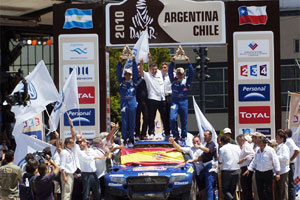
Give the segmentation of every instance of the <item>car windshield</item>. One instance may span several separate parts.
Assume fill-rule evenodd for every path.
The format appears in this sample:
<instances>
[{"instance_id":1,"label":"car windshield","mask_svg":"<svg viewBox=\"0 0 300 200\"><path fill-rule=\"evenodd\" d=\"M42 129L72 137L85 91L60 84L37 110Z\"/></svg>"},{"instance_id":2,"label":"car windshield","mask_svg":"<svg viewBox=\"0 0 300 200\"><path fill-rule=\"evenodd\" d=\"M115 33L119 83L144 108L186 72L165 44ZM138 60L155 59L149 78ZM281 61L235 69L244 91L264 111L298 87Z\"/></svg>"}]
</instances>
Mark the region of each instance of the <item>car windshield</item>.
<instances>
[{"instance_id":1,"label":"car windshield","mask_svg":"<svg viewBox=\"0 0 300 200\"><path fill-rule=\"evenodd\" d=\"M121 164L124 165L153 165L172 164L180 164L186 162L182 153L173 148L167 147L151 147L149 148L140 148L128 149L126 148L122 149L121 154Z\"/></svg>"}]
</instances>

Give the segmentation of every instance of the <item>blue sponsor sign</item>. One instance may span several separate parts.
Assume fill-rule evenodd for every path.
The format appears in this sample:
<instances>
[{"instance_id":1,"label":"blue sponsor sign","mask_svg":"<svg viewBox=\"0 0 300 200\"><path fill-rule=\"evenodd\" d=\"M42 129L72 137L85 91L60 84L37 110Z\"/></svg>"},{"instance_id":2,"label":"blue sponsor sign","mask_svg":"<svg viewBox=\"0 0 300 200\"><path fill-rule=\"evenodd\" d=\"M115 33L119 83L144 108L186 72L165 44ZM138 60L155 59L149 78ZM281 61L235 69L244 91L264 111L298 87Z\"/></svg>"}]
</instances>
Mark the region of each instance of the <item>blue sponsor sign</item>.
<instances>
[{"instance_id":1,"label":"blue sponsor sign","mask_svg":"<svg viewBox=\"0 0 300 200\"><path fill-rule=\"evenodd\" d=\"M78 109L73 109L68 111L67 111L70 117L73 121L73 125L76 126L80 126L78 125L85 126L94 126L95 124L95 109L80 109L78 113ZM66 113L64 115L64 126L69 126L68 117Z\"/></svg>"},{"instance_id":2,"label":"blue sponsor sign","mask_svg":"<svg viewBox=\"0 0 300 200\"><path fill-rule=\"evenodd\" d=\"M257 127L256 132L259 132L265 135L271 135L271 128L258 128Z\"/></svg>"},{"instance_id":3,"label":"blue sponsor sign","mask_svg":"<svg viewBox=\"0 0 300 200\"><path fill-rule=\"evenodd\" d=\"M42 140L42 131L38 130L40 131L37 131L25 132L23 133L29 136L34 137L34 138Z\"/></svg>"},{"instance_id":4,"label":"blue sponsor sign","mask_svg":"<svg viewBox=\"0 0 300 200\"><path fill-rule=\"evenodd\" d=\"M270 85L268 84L239 84L239 100L240 102L247 101L270 101Z\"/></svg>"}]
</instances>

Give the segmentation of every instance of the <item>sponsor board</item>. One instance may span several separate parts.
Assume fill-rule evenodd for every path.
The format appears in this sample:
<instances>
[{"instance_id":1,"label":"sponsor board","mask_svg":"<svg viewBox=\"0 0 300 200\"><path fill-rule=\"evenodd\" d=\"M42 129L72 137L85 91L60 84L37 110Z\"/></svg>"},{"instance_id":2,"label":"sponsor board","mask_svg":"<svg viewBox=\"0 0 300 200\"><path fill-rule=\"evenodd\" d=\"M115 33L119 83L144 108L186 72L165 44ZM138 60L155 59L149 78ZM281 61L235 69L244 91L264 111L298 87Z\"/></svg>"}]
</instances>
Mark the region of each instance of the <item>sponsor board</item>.
<instances>
[{"instance_id":1,"label":"sponsor board","mask_svg":"<svg viewBox=\"0 0 300 200\"><path fill-rule=\"evenodd\" d=\"M181 44L223 44L226 42L225 13L225 9L224 2L220 1L201 2L182 0L153 0L149 1L141 0L130 0L119 3L111 3L106 6L106 46L123 46L126 44L135 44L135 43L147 26L149 38L149 43L155 45L159 44L168 45L172 44L176 45ZM181 34L179 30L185 30L185 34Z\"/></svg>"},{"instance_id":2,"label":"sponsor board","mask_svg":"<svg viewBox=\"0 0 300 200\"><path fill-rule=\"evenodd\" d=\"M78 109L73 109L66 112L68 112L68 115L65 113L64 116L64 126L69 126L68 117L69 114L70 117L73 121L73 125L76 126L91 126L95 125L95 109L88 109L82 108L81 110L80 108L78 113Z\"/></svg>"},{"instance_id":3,"label":"sponsor board","mask_svg":"<svg viewBox=\"0 0 300 200\"><path fill-rule=\"evenodd\" d=\"M63 79L65 82L73 70L76 70L77 74L77 81L80 82L93 82L95 81L95 77L94 66L93 64L79 64L75 65L63 65Z\"/></svg>"},{"instance_id":4,"label":"sponsor board","mask_svg":"<svg viewBox=\"0 0 300 200\"><path fill-rule=\"evenodd\" d=\"M239 123L242 124L255 124L270 123L271 121L270 110L270 106L240 106L239 109Z\"/></svg>"},{"instance_id":5,"label":"sponsor board","mask_svg":"<svg viewBox=\"0 0 300 200\"><path fill-rule=\"evenodd\" d=\"M42 131L40 130L36 131L26 132L23 133L29 136L34 137L34 138L42 140L43 139L42 135Z\"/></svg>"},{"instance_id":6,"label":"sponsor board","mask_svg":"<svg viewBox=\"0 0 300 200\"><path fill-rule=\"evenodd\" d=\"M24 128L28 128L27 127L29 128L36 127L40 125L40 118L38 117L33 117L35 118L30 118L30 119L24 122Z\"/></svg>"},{"instance_id":7,"label":"sponsor board","mask_svg":"<svg viewBox=\"0 0 300 200\"><path fill-rule=\"evenodd\" d=\"M75 42L71 43L63 43L63 49L64 53L63 56L63 60L69 61L72 60L93 60L94 58L94 43L92 42Z\"/></svg>"},{"instance_id":8,"label":"sponsor board","mask_svg":"<svg viewBox=\"0 0 300 200\"><path fill-rule=\"evenodd\" d=\"M269 57L270 55L269 44L269 40L238 40L237 43L237 54L239 58L252 58Z\"/></svg>"},{"instance_id":9,"label":"sponsor board","mask_svg":"<svg viewBox=\"0 0 300 200\"><path fill-rule=\"evenodd\" d=\"M271 128L256 128L256 132L259 132L265 135L271 135Z\"/></svg>"},{"instance_id":10,"label":"sponsor board","mask_svg":"<svg viewBox=\"0 0 300 200\"><path fill-rule=\"evenodd\" d=\"M239 101L243 102L254 101L269 101L270 99L270 85L268 84L240 84L238 85L239 97Z\"/></svg>"},{"instance_id":11,"label":"sponsor board","mask_svg":"<svg viewBox=\"0 0 300 200\"><path fill-rule=\"evenodd\" d=\"M82 130L80 131L82 136L86 139L95 139L93 138L97 137L96 132L93 130ZM67 130L65 131L64 132L64 138L71 137L72 137L71 134L71 132ZM74 132L79 133L79 131L77 130Z\"/></svg>"},{"instance_id":12,"label":"sponsor board","mask_svg":"<svg viewBox=\"0 0 300 200\"><path fill-rule=\"evenodd\" d=\"M238 75L239 73L238 79L241 80L252 80L257 79L255 80L262 79L269 79L270 77L270 67L268 62L239 62L238 65Z\"/></svg>"},{"instance_id":13,"label":"sponsor board","mask_svg":"<svg viewBox=\"0 0 300 200\"><path fill-rule=\"evenodd\" d=\"M82 104L94 104L95 102L95 87L91 86L86 86L84 87L78 87L78 93L79 103Z\"/></svg>"}]
</instances>

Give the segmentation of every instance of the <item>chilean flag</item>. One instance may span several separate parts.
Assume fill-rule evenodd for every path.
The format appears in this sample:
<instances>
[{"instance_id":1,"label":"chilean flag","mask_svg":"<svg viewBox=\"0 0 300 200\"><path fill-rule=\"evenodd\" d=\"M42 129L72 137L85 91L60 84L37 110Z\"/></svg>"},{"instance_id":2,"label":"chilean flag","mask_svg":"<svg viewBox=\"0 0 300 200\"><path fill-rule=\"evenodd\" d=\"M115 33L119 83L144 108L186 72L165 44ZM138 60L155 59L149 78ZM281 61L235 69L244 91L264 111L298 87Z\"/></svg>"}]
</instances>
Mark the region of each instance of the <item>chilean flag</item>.
<instances>
[{"instance_id":1,"label":"chilean flag","mask_svg":"<svg viewBox=\"0 0 300 200\"><path fill-rule=\"evenodd\" d=\"M239 25L248 24L257 25L261 24L265 25L267 21L267 19L266 6L262 6L258 7L254 6L246 7L248 6L242 6L238 8L239 14Z\"/></svg>"}]
</instances>

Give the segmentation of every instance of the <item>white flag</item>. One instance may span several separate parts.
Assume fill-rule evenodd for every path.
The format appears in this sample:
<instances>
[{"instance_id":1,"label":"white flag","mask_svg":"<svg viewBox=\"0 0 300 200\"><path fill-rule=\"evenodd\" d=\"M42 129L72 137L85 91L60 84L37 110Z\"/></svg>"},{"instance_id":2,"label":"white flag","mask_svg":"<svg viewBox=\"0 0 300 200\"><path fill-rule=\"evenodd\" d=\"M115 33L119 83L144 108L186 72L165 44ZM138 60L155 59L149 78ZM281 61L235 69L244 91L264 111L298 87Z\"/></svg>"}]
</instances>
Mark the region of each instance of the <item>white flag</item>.
<instances>
[{"instance_id":1,"label":"white flag","mask_svg":"<svg viewBox=\"0 0 300 200\"><path fill-rule=\"evenodd\" d=\"M65 83L62 91L61 92L61 100L56 102L56 104L50 116L53 123L53 125L50 120L50 132L57 130L58 122L59 124L60 115L71 109L79 109L78 90L77 79L76 70L73 70L71 74L69 76Z\"/></svg>"},{"instance_id":2,"label":"white flag","mask_svg":"<svg viewBox=\"0 0 300 200\"><path fill-rule=\"evenodd\" d=\"M50 147L52 155L53 155L56 150L56 147L52 145L35 138L32 137L25 134L18 134L15 136L16 144L16 148L14 156L14 164L19 165L17 166L22 166L25 162L24 157L25 159L26 154L31 153L33 153L37 151L42 151L44 148L49 147Z\"/></svg>"},{"instance_id":3,"label":"white flag","mask_svg":"<svg viewBox=\"0 0 300 200\"><path fill-rule=\"evenodd\" d=\"M132 52L135 56L136 58L136 62L139 63L141 58L143 58L144 63L146 63L150 60L148 58L149 48L148 31L148 29L146 29L141 35L139 39L135 45L132 50Z\"/></svg>"},{"instance_id":4,"label":"white flag","mask_svg":"<svg viewBox=\"0 0 300 200\"><path fill-rule=\"evenodd\" d=\"M19 105L21 106L13 106L11 111L15 113L16 124L20 124L29 119L42 112L49 103L55 102L59 100L60 96L47 69L43 61L40 61L35 68L29 75L25 77L28 87L28 93L30 96L30 101L27 106ZM15 88L12 94L16 92L24 91L24 86L21 81ZM16 131L14 129L13 134L16 134Z\"/></svg>"},{"instance_id":5,"label":"white flag","mask_svg":"<svg viewBox=\"0 0 300 200\"><path fill-rule=\"evenodd\" d=\"M205 117L198 106L195 100L194 95L193 98L193 104L195 112L198 128L202 144L204 141L204 131L206 130L210 130L212 133L212 139L215 144L217 144L217 135L214 128L213 127L210 123Z\"/></svg>"}]
</instances>

